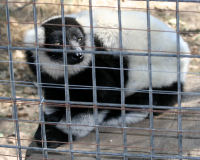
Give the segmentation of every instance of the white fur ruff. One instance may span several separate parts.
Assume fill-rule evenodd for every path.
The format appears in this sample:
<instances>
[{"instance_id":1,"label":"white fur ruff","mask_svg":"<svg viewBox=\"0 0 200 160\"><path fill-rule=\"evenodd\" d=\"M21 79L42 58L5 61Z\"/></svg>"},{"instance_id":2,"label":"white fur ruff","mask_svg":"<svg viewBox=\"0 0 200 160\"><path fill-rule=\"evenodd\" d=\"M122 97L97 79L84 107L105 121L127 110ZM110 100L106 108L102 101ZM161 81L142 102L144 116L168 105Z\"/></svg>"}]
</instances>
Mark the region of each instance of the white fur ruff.
<instances>
[{"instance_id":1,"label":"white fur ruff","mask_svg":"<svg viewBox=\"0 0 200 160\"><path fill-rule=\"evenodd\" d=\"M39 58L42 69L42 72L46 72L47 73L55 79L57 79L64 76L64 66L63 62L60 62L51 60L49 56L43 51L38 51L39 55ZM84 61L77 65L67 65L68 71L68 75L71 76L76 74L85 69L85 67L87 67L91 60L91 54L84 53ZM34 47L33 45L35 44L35 30L33 29L27 31L25 36L24 41L27 46ZM38 43L40 46L45 43L45 35L44 28L42 27L38 27Z\"/></svg>"}]
</instances>

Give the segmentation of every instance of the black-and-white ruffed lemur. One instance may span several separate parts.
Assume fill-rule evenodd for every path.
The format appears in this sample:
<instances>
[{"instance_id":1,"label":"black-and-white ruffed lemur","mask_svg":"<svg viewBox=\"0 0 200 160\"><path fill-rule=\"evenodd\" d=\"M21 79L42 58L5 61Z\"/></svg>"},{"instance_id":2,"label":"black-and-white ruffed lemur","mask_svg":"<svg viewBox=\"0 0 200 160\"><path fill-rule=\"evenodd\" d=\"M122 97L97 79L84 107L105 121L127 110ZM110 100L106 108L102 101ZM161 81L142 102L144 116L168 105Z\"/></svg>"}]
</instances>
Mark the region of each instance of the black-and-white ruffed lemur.
<instances>
[{"instance_id":1,"label":"black-and-white ruffed lemur","mask_svg":"<svg viewBox=\"0 0 200 160\"><path fill-rule=\"evenodd\" d=\"M120 77L120 58L119 54L109 54L109 51L116 51L120 48L119 43L119 35L118 12L114 10L103 9L99 10L94 9L93 12L93 22L94 44L95 48L92 48L91 43L89 11L85 11L75 14L65 16L66 50L74 50L77 52L66 52L68 67L69 95L69 100L74 102L93 102L92 57L91 51L95 50L98 51L108 52L108 54L95 54L97 97L97 103L104 103L121 104L121 94L120 90L121 86ZM63 49L62 20L61 16L57 16L45 20L38 29L38 42L41 48L46 48L50 51L38 51L40 64L42 87L45 100L65 101L65 93L63 52L53 52L49 49ZM125 97L125 104L144 105L149 105L149 83L148 56L140 55L123 54ZM153 91L166 91L162 93L158 92L153 92L153 106L173 106L177 101L177 57L157 56L151 56L152 80L152 87ZM120 51L128 53L135 52L140 53L147 52L148 48L147 19L147 14L142 12L132 11L121 11L122 35L122 41L123 49ZM165 24L151 15L150 19L151 27L151 50L153 53L166 54L175 54L177 51L177 41L176 32ZM87 135L94 129L95 123L92 108L79 108L71 107L71 131L73 140ZM55 148L64 142L68 141L68 128L64 125L59 124L55 125L50 125L46 124L46 132L47 146ZM98 109L98 125L108 125L113 126L120 125L122 121L121 114L121 110L113 110L104 108ZM66 122L66 115L65 108L50 104L45 106L45 122ZM149 113L144 111L141 112L139 111L126 111L126 124L135 123L140 121L148 117ZM183 88L186 73L188 70L189 59L185 58L180 58L180 67L181 77L180 75L181 88ZM27 46L34 47L35 41L35 32L33 28L25 33L24 41ZM36 59L34 50L28 50L26 53L27 61L30 62L30 67L36 76ZM191 54L186 42L180 36L180 54ZM37 140L41 140L41 126L39 125L34 137ZM41 146L40 141L36 145Z\"/></svg>"}]
</instances>

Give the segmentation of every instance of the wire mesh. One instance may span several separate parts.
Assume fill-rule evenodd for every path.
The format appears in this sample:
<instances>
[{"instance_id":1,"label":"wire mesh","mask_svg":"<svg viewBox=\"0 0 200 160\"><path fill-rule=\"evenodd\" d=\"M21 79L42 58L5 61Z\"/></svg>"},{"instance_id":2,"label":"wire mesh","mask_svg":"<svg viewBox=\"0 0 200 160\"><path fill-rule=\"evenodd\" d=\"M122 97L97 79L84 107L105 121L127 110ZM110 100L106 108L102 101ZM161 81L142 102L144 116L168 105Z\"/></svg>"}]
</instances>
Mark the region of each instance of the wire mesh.
<instances>
[{"instance_id":1,"label":"wire mesh","mask_svg":"<svg viewBox=\"0 0 200 160\"><path fill-rule=\"evenodd\" d=\"M80 0L73 1L67 0L49 0L45 1L39 0L21 1L4 0L0 2L0 13L2 16L0 19L0 49L2 54L0 56L0 78L0 105L2 108L0 112L0 122L3 126L0 130L0 159L25 159L26 153L30 149L34 154L32 159L95 159L99 160L120 159L126 160L131 159L200 159L199 148L200 141L199 132L200 134L199 118L200 110L199 106L200 102L200 86L199 75L200 69L198 65L200 57L198 39L199 28L200 24L191 20L200 13L199 0L173 0L119 1L106 1ZM87 9L89 26L82 26L85 30L89 30L90 46L85 46L87 50L82 50L82 54L91 54L91 66L81 66L83 69L90 68L92 72L92 86L70 84L68 57L66 53L75 51L69 48L66 35L66 27L78 27L76 26L67 26L65 16L71 12L78 12ZM156 57L164 57L176 58L177 91L168 91L160 89L154 90L153 85L152 72L170 74L171 72L161 70L157 71L152 71L152 59ZM133 90L125 86L125 73L133 70L140 72L148 72L148 88L134 91L136 93L148 93L148 104L126 104L126 93ZM43 52L52 52L57 53L62 52L63 56L63 63L62 65L64 78L62 84L52 83L42 81L42 75L41 66L50 64L42 64L40 60L40 54ZM40 44L39 30L40 26L44 24L43 20L56 15L60 15L61 20L61 24L48 24L49 27L62 27L62 49L55 48L51 49L43 47L51 44ZM176 49L169 54L167 50L157 50L152 47L152 33L161 33L176 34L176 39L175 43ZM147 45L146 49L136 49L124 48L124 40L123 31L129 31L146 32ZM129 28L123 27L123 20L122 13L124 10L137 11L143 11L146 15L146 28ZM116 42L118 47L112 46L105 48L95 47L95 34L97 29L110 30L117 30L118 41ZM117 16L117 27L109 26L95 26L94 13L97 8L104 9L115 9ZM120 71L120 81L119 88L113 85L109 86L98 86L96 69ZM48 126L66 126L68 134L67 141L48 140L46 133L48 132ZM76 109L84 110L88 109L92 110L92 116L91 120L88 124L80 123L73 123L71 110ZM143 69L128 68L124 66L126 62L123 56L130 56L143 57L147 58L147 70ZM100 122L101 112L106 109L112 112L120 111L120 116L119 125L107 125ZM63 111L65 116L64 121L45 121L45 106L54 106ZM120 92L120 103L104 103L98 101L98 90ZM119 56L119 68L114 67L98 66L96 60L97 55L112 55ZM177 95L177 104L173 106L154 105L154 101L153 97L155 94L166 95ZM77 90L90 90L92 93L92 102L70 100L70 88ZM151 19L152 14L173 26L174 30L170 30L152 29ZM64 89L64 98L55 100L45 98L44 88ZM128 126L127 121L129 112L144 113L148 112L148 119ZM34 29L35 37L35 41L30 48L22 41L24 32L30 28L30 26ZM86 128L92 132L83 138L74 141L73 128ZM181 51L180 42L182 36L189 43L192 54L186 54ZM187 73L181 73L181 59L189 59L192 61ZM34 53L35 61L34 63L27 62L22 52L31 51ZM33 135L38 125L41 125L41 140L33 139ZM186 91L181 88L181 78L182 74L187 74ZM35 65L36 69L36 82L33 77L34 77L28 68L28 65ZM63 144L64 147L58 148L54 148L48 147L48 142L58 144ZM188 23L195 23L196 29L187 29ZM184 15L188 15L185 24L181 19ZM29 143L41 142L41 147ZM197 9L186 7L188 4L192 6L197 6ZM171 21L165 17L174 17ZM53 66L57 68L58 63ZM191 37L196 37L192 41ZM159 112L160 116L156 116Z\"/></svg>"}]
</instances>

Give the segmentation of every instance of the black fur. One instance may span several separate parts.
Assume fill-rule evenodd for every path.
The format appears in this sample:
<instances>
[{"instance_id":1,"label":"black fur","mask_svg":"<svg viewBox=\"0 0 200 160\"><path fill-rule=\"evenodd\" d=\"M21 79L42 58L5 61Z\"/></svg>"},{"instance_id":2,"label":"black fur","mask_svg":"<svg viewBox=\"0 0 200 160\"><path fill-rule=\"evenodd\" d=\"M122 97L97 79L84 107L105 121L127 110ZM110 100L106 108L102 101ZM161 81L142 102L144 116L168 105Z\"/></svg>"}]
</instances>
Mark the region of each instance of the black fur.
<instances>
[{"instance_id":1,"label":"black fur","mask_svg":"<svg viewBox=\"0 0 200 160\"><path fill-rule=\"evenodd\" d=\"M66 142L68 142L68 135L67 135L63 132L55 127L55 126L51 124L52 125L47 125L46 123L45 127L47 146L47 147L52 148L56 148L65 143ZM42 141L43 139L41 135L42 131L41 127L41 123L38 127L38 128L34 136L34 139L38 141L36 141L38 147L42 147ZM75 140L75 138L76 137L72 136L72 139Z\"/></svg>"}]
</instances>

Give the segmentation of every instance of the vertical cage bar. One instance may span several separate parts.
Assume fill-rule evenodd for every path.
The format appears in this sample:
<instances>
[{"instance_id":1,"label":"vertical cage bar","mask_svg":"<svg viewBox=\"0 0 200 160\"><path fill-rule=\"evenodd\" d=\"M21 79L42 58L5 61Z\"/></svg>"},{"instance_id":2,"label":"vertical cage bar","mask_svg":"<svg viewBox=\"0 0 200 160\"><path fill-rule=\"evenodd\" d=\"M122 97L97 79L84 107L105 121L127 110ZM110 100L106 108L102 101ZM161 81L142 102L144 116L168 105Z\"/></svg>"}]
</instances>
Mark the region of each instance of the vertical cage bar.
<instances>
[{"instance_id":1,"label":"vertical cage bar","mask_svg":"<svg viewBox=\"0 0 200 160\"><path fill-rule=\"evenodd\" d=\"M93 112L93 116L95 123L96 145L96 159L99 160L101 159L100 154L100 138L98 124L99 124L98 119L98 115L97 102L97 98L96 81L96 75L95 54L92 54L92 77L93 93L93 107L94 105ZM89 0L89 12L90 28L90 33L91 47L93 51L95 50L94 39L93 16L93 10L92 6L93 8L92 0Z\"/></svg>"},{"instance_id":2,"label":"vertical cage bar","mask_svg":"<svg viewBox=\"0 0 200 160\"><path fill-rule=\"evenodd\" d=\"M70 154L71 160L75 159L74 158L74 155L72 151L73 151L73 143L71 127L71 116L70 101L69 88L68 71L67 55L66 40L66 28L65 30L66 24L64 10L64 0L61 0L61 10L62 24L63 46L63 56L64 70L64 74L65 90L65 103L67 103L66 114L66 121L68 129L68 138L70 150Z\"/></svg>"},{"instance_id":3,"label":"vertical cage bar","mask_svg":"<svg viewBox=\"0 0 200 160\"><path fill-rule=\"evenodd\" d=\"M21 143L19 127L18 116L18 111L16 101L16 95L15 80L13 66L13 59L12 52L10 48L12 47L12 43L10 29L10 15L8 3L8 0L6 0L6 12L7 28L7 32L8 46L9 62L10 81L11 85L11 94L13 103L12 112L12 118L15 122L15 135L17 139L17 152L18 156L17 159L20 158L18 159L22 160Z\"/></svg>"},{"instance_id":4,"label":"vertical cage bar","mask_svg":"<svg viewBox=\"0 0 200 160\"><path fill-rule=\"evenodd\" d=\"M38 95L40 99L39 110L40 117L39 118L41 123L41 127L42 143L42 149L43 157L47 159L48 157L48 151L44 150L47 148L46 134L45 123L43 107L43 103L44 99L42 95L42 88L41 77L40 62L38 50L39 46L38 41L38 34L37 17L37 9L36 4L37 0L33 0L33 16L35 36L35 53L36 61L35 59L36 66L37 82L37 87Z\"/></svg>"},{"instance_id":5,"label":"vertical cage bar","mask_svg":"<svg viewBox=\"0 0 200 160\"><path fill-rule=\"evenodd\" d=\"M118 27L119 33L119 41L120 57L120 84L121 88L120 86L121 96L121 109L122 123L121 123L123 130L123 160L127 160L126 154L127 152L127 141L126 124L126 119L125 102L125 96L124 87L125 89L124 82L124 67L123 62L124 64L124 59L122 50L123 50L122 33L122 25L121 8L121 4L120 0L118 0L118 5L117 3L118 9L118 25L119 29Z\"/></svg>"},{"instance_id":6,"label":"vertical cage bar","mask_svg":"<svg viewBox=\"0 0 200 160\"><path fill-rule=\"evenodd\" d=\"M147 45L148 49L148 69L149 85L149 106L150 114L149 112L150 116L149 115L150 119L150 125L149 123L151 131L150 144L151 159L154 159L152 158L154 154L154 130L153 132L154 127L154 123L153 106L153 102L152 85L152 67L151 50L151 27L150 10L150 4L149 0L146 1L147 13L147 33L148 47Z\"/></svg>"},{"instance_id":7,"label":"vertical cage bar","mask_svg":"<svg viewBox=\"0 0 200 160\"><path fill-rule=\"evenodd\" d=\"M180 34L179 21L179 0L176 0L176 45L177 49L176 47L177 53L177 73L178 89L177 87L178 93L177 92L178 96L177 98L178 104L178 152L179 156L183 157L182 156L182 118L181 111L182 113L181 98L181 79L180 62L180 37L179 32ZM182 160L182 158L179 159Z\"/></svg>"}]
</instances>

